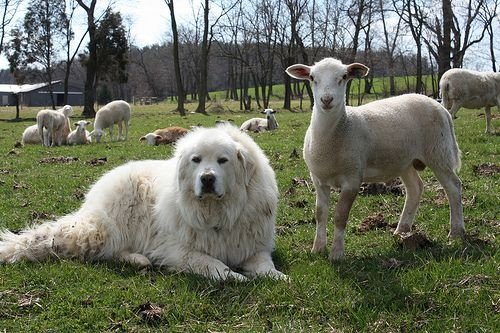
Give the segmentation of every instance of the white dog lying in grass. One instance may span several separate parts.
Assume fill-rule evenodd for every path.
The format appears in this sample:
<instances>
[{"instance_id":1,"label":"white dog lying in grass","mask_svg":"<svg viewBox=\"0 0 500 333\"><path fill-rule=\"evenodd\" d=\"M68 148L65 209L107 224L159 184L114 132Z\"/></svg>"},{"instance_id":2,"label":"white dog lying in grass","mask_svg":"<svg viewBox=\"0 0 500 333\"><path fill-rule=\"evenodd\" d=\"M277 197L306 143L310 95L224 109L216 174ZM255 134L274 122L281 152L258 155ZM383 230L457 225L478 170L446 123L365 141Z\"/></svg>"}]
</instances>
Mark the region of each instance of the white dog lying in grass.
<instances>
[{"instance_id":1,"label":"white dog lying in grass","mask_svg":"<svg viewBox=\"0 0 500 333\"><path fill-rule=\"evenodd\" d=\"M256 276L267 276L277 279L286 279L286 275L275 269L271 256L274 244L274 232L278 193L274 172L263 152L250 137L231 125L225 125L214 128L197 128L178 142L174 156L168 160L130 162L110 171L93 185L80 209L55 221L48 222L25 230L18 234L5 231L0 234L0 262L15 262L21 260L41 260L48 257L77 258L84 260L117 259L139 266L157 265L178 271L188 271L218 280L232 279L241 280Z\"/></svg>"}]
</instances>

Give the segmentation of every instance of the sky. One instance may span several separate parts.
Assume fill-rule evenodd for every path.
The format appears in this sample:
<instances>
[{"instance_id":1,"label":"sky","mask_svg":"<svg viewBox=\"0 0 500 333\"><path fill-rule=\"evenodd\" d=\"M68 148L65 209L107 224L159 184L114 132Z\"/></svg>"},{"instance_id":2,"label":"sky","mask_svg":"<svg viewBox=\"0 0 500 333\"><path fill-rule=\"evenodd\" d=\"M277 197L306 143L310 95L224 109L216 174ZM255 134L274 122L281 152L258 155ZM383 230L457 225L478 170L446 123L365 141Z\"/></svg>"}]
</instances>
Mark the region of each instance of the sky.
<instances>
[{"instance_id":1,"label":"sky","mask_svg":"<svg viewBox=\"0 0 500 333\"><path fill-rule=\"evenodd\" d=\"M160 43L167 40L167 34L170 29L170 13L164 0L114 0L113 11L120 11L125 27L130 27L130 31L131 43L139 47ZM178 24L186 21L193 17L192 0L175 0L175 10ZM75 45L80 39L81 34L85 33L86 25L86 14L83 9L77 7L78 16L74 27L76 35L74 42ZM2 53L0 56L0 69L4 69L8 68L8 62ZM25 14L25 7L18 9L16 21L21 22ZM109 3L108 1L98 0L98 4L101 3L105 6ZM96 15L102 13L103 9L96 9ZM14 26L9 26L8 31ZM81 50L86 46L82 45Z\"/></svg>"}]
</instances>

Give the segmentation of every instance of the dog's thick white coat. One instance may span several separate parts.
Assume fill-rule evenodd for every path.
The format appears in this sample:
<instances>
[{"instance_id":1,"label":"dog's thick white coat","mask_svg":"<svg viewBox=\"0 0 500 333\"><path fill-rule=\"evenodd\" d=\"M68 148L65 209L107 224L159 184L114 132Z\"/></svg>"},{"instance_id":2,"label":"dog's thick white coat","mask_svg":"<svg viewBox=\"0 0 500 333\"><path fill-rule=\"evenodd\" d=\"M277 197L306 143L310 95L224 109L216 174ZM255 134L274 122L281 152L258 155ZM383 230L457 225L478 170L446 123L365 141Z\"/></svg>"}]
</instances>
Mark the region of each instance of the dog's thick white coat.
<instances>
[{"instance_id":1,"label":"dog's thick white coat","mask_svg":"<svg viewBox=\"0 0 500 333\"><path fill-rule=\"evenodd\" d=\"M21 260L40 260L50 256L77 258L86 260L119 259L139 266L152 265L166 266L175 271L188 271L215 279L233 278L239 280L259 275L265 275L274 278L287 278L284 274L275 269L271 256L274 243L274 227L278 193L274 172L263 152L249 136L229 124L209 129L197 128L178 142L174 155L170 160L158 161L151 160L131 162L111 170L93 185L80 209L55 221L28 228L17 235L6 230L0 236L0 262L15 262ZM241 274L232 270L241 269Z\"/></svg>"}]
</instances>

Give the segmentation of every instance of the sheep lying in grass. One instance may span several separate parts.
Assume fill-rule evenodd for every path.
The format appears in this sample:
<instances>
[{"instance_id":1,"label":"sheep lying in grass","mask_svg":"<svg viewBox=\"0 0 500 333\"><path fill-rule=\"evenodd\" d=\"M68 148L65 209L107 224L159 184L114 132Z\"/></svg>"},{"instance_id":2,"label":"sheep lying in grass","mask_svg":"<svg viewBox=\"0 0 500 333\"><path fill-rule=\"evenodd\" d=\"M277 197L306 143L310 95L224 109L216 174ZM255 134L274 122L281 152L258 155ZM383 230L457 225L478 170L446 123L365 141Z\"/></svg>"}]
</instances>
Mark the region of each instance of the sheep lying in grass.
<instances>
[{"instance_id":1,"label":"sheep lying in grass","mask_svg":"<svg viewBox=\"0 0 500 333\"><path fill-rule=\"evenodd\" d=\"M500 109L500 73L490 72L480 72L464 69L450 69L443 74L439 84L443 105L451 114L455 118L458 111L461 107L475 109L485 107L486 123L486 133L491 133L491 112L490 108L496 106Z\"/></svg>"},{"instance_id":2,"label":"sheep lying in grass","mask_svg":"<svg viewBox=\"0 0 500 333\"><path fill-rule=\"evenodd\" d=\"M181 127L173 126L174 127L169 127L161 129L158 129L151 133L146 134L140 138L140 141L146 141L148 145L153 145L168 144L176 142L180 138L184 136L184 135L188 133L187 129Z\"/></svg>"},{"instance_id":3,"label":"sheep lying in grass","mask_svg":"<svg viewBox=\"0 0 500 333\"><path fill-rule=\"evenodd\" d=\"M81 120L73 124L76 128L73 131L69 133L67 139L67 143L70 145L84 144L88 144L91 143L91 139L90 132L86 130L86 125L90 125L90 121Z\"/></svg>"},{"instance_id":4,"label":"sheep lying in grass","mask_svg":"<svg viewBox=\"0 0 500 333\"><path fill-rule=\"evenodd\" d=\"M460 153L455 137L451 116L439 103L423 95L409 94L377 101L358 107L346 107L345 102L346 85L349 80L365 76L369 71L368 67L358 63L346 65L333 58L327 58L311 66L296 64L286 69L287 73L294 78L311 81L314 95L314 104L310 125L305 136L303 154L316 189L316 234L312 249L313 253L323 251L327 242L326 227L331 187L340 187L340 193L334 216L335 228L330 260L341 259L344 255L344 233L350 210L362 182L385 182L400 176L406 188L406 201L395 234L410 232L423 189L423 183L417 171L423 170L427 166L432 170L446 192L450 206L450 217L451 229L448 237L462 237L465 233L461 197L461 182L456 173L460 167Z\"/></svg>"},{"instance_id":5,"label":"sheep lying in grass","mask_svg":"<svg viewBox=\"0 0 500 333\"><path fill-rule=\"evenodd\" d=\"M118 134L117 141L122 139L127 140L128 136L128 130L131 113L131 109L129 104L122 100L117 100L109 103L104 106L96 112L96 116L94 122L94 130L89 134L95 137L96 142L99 143L104 133L103 129L108 128L110 135L110 141L113 141L113 130L114 124L118 124ZM122 126L125 125L125 137L122 137Z\"/></svg>"},{"instance_id":6,"label":"sheep lying in grass","mask_svg":"<svg viewBox=\"0 0 500 333\"><path fill-rule=\"evenodd\" d=\"M38 134L43 145L48 146L59 146L64 143L70 130L69 117L73 111L72 107L70 105L66 105L62 108L57 110L40 110L37 114L36 118L37 120ZM43 130L47 129L48 134L44 139Z\"/></svg>"},{"instance_id":7,"label":"sheep lying in grass","mask_svg":"<svg viewBox=\"0 0 500 333\"><path fill-rule=\"evenodd\" d=\"M272 109L266 109L260 113L266 114L266 118L252 118L246 121L240 126L240 130L245 131L261 132L268 130L274 130L278 128L278 124L274 114L277 112Z\"/></svg>"},{"instance_id":8,"label":"sheep lying in grass","mask_svg":"<svg viewBox=\"0 0 500 333\"><path fill-rule=\"evenodd\" d=\"M39 125L35 124L34 125L27 127L22 134L21 144L23 145L28 144L39 144L43 143L38 132L38 126ZM43 133L44 141L48 140L48 133L46 129L43 129Z\"/></svg>"}]
</instances>

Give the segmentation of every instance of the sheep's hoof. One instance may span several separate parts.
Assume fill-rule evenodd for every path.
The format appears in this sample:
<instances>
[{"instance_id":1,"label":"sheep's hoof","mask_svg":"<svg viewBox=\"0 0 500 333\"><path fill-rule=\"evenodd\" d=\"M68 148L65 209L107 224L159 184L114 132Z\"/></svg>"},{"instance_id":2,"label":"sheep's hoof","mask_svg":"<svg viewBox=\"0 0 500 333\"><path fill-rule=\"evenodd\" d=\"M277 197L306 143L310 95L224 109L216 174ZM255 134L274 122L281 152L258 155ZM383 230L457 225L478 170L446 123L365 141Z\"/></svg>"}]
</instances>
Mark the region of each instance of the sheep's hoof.
<instances>
[{"instance_id":1,"label":"sheep's hoof","mask_svg":"<svg viewBox=\"0 0 500 333\"><path fill-rule=\"evenodd\" d=\"M344 259L345 258L344 255L343 251L332 251L329 256L329 261L332 263L338 262Z\"/></svg>"},{"instance_id":2,"label":"sheep's hoof","mask_svg":"<svg viewBox=\"0 0 500 333\"><path fill-rule=\"evenodd\" d=\"M464 239L465 237L465 229L461 228L456 228L458 229L451 229L448 235L448 238L451 239Z\"/></svg>"},{"instance_id":3,"label":"sheep's hoof","mask_svg":"<svg viewBox=\"0 0 500 333\"><path fill-rule=\"evenodd\" d=\"M315 241L312 248L311 249L311 253L321 253L325 251L326 247L326 242L319 242Z\"/></svg>"},{"instance_id":4,"label":"sheep's hoof","mask_svg":"<svg viewBox=\"0 0 500 333\"><path fill-rule=\"evenodd\" d=\"M396 235L400 235L405 234L411 232L411 225L404 225L398 224L397 228L396 229L393 234Z\"/></svg>"}]
</instances>

